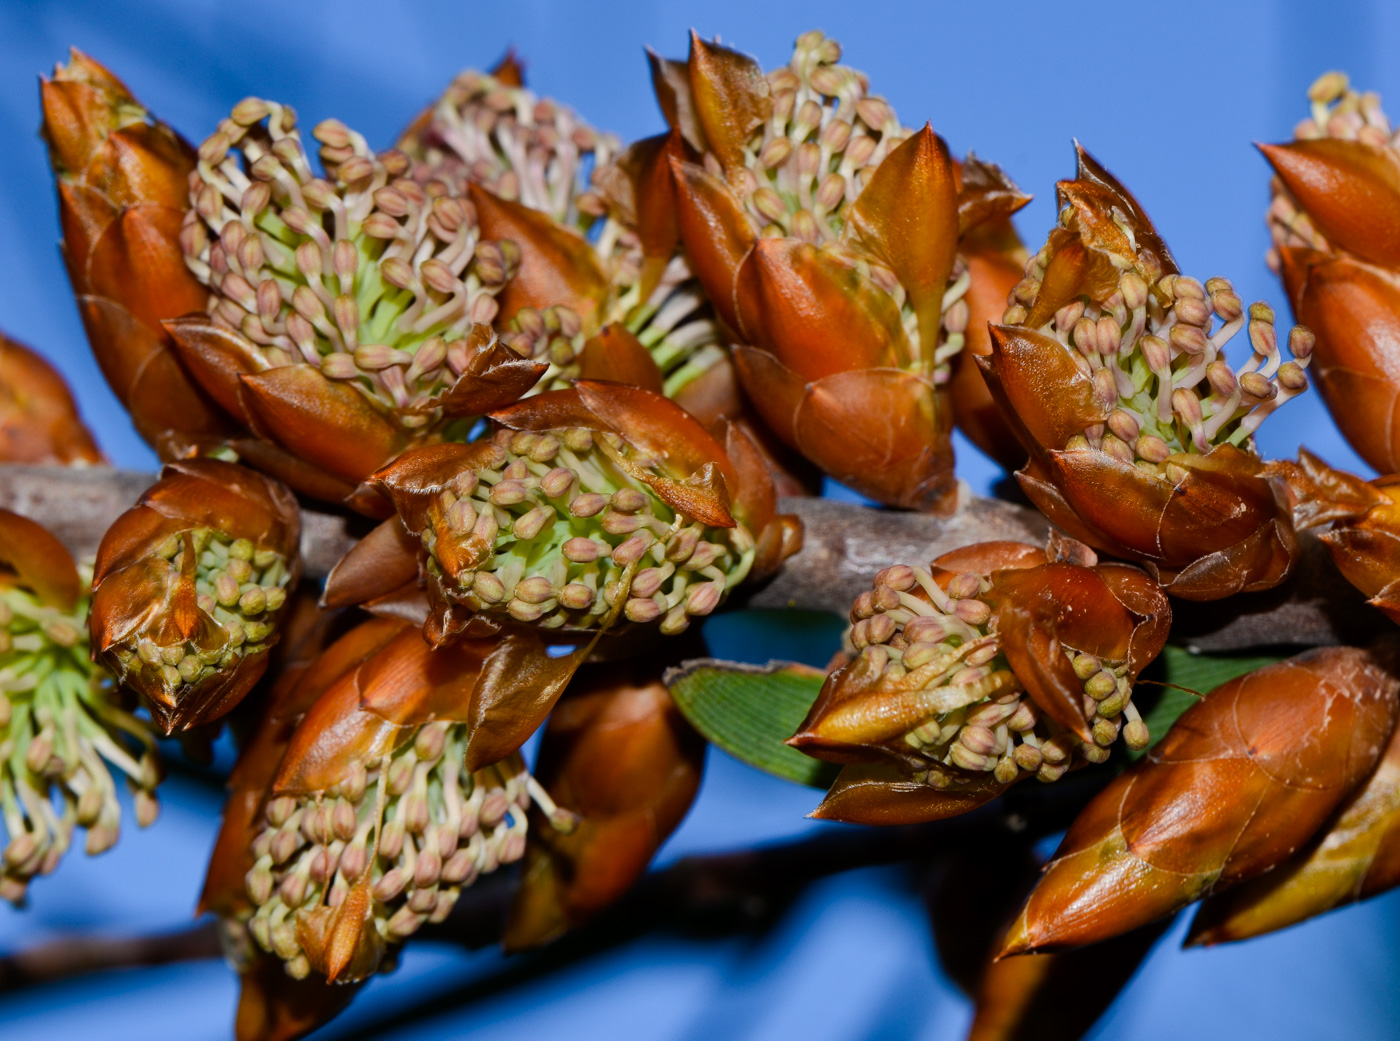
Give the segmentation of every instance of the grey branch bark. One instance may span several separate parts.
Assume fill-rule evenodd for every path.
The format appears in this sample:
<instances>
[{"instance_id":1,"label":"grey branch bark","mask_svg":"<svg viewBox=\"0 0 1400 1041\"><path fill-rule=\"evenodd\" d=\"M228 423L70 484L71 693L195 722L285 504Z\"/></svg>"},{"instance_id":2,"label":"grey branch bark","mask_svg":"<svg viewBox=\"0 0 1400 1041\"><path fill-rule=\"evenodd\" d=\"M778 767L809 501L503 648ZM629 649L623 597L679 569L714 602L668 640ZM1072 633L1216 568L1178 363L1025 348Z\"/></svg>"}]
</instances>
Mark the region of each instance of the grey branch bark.
<instances>
[{"instance_id":1,"label":"grey branch bark","mask_svg":"<svg viewBox=\"0 0 1400 1041\"><path fill-rule=\"evenodd\" d=\"M145 472L99 467L24 466L0 463L0 507L24 515L47 527L78 560L92 559L107 528L156 480L156 476ZM302 553L306 575L322 579L354 541L372 525L360 518L339 516L312 510L302 510Z\"/></svg>"},{"instance_id":2,"label":"grey branch bark","mask_svg":"<svg viewBox=\"0 0 1400 1041\"><path fill-rule=\"evenodd\" d=\"M974 542L1001 539L1042 542L1049 530L1045 519L1034 510L1007 502L968 495L953 516L943 517L883 510L820 499L784 499L780 507L801 517L805 527L804 548L769 583L744 596L744 607L811 610L843 615L880 569L895 563L919 563ZM1272 646L1362 644L1390 626L1334 569L1324 546L1305 532L1300 559L1291 578L1276 589L1209 604L1178 602L1172 639L1200 651L1227 651ZM151 474L98 467L86 469L0 465L0 507L29 516L52 530L79 559L92 557L107 527L155 480ZM320 579L370 524L364 519L304 509L302 547L306 575Z\"/></svg>"}]
</instances>

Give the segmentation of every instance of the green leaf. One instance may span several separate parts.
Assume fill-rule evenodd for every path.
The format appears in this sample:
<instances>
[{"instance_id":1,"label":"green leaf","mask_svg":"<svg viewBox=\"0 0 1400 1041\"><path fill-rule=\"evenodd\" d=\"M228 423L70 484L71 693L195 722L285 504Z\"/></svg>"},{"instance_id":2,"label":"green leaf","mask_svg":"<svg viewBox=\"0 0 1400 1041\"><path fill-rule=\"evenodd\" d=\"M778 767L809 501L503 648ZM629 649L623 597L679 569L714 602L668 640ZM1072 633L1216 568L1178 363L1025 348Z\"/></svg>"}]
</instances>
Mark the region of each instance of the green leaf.
<instances>
[{"instance_id":1,"label":"green leaf","mask_svg":"<svg viewBox=\"0 0 1400 1041\"><path fill-rule=\"evenodd\" d=\"M1152 681L1175 685L1164 687L1160 696L1143 715L1154 745L1162 739L1181 714L1213 689L1232 679L1278 661L1289 655L1290 651L1281 649L1275 653L1257 654L1197 654L1179 646L1167 646L1143 677L1135 695L1135 700L1152 687ZM1130 759L1137 760L1146 750L1127 753Z\"/></svg>"},{"instance_id":2,"label":"green leaf","mask_svg":"<svg viewBox=\"0 0 1400 1041\"><path fill-rule=\"evenodd\" d=\"M816 760L782 743L799 727L820 690L824 678L820 672L797 664L776 662L762 667L702 658L670 672L666 678L673 697L685 716L710 742L742 761L779 777L818 788L828 788L838 771L837 765ZM1168 646L1144 675L1135 695L1154 744L1162 738L1184 711L1210 691L1229 680L1287 657L1293 649L1282 648L1266 654L1195 654L1178 646ZM1128 752L1129 758L1136 761L1144 752ZM1153 701L1152 691L1160 691Z\"/></svg>"},{"instance_id":3,"label":"green leaf","mask_svg":"<svg viewBox=\"0 0 1400 1041\"><path fill-rule=\"evenodd\" d=\"M707 740L740 760L783 779L820 788L829 787L840 767L812 758L782 743L798 729L825 681L822 673L807 666L778 662L757 666L702 658L670 671L665 678L673 698L687 719Z\"/></svg>"}]
</instances>

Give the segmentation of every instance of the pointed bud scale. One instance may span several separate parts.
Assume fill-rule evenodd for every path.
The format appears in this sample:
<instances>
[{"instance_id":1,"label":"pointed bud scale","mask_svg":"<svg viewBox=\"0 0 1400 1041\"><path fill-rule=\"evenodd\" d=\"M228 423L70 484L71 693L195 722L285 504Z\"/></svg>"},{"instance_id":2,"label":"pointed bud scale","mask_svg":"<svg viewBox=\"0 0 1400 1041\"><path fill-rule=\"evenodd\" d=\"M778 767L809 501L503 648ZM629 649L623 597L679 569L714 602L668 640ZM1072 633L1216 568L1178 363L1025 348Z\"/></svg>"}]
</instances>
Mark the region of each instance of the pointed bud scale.
<instances>
[{"instance_id":1,"label":"pointed bud scale","mask_svg":"<svg viewBox=\"0 0 1400 1041\"><path fill-rule=\"evenodd\" d=\"M1333 256L1307 248L1287 246L1280 248L1283 276L1297 316L1315 335L1315 346L1308 356L1313 362L1309 368L1331 413L1348 442L1371 465L1386 474L1400 469L1400 436L1393 421L1400 392L1400 370L1396 345L1400 340L1400 275L1344 254Z\"/></svg>"},{"instance_id":2,"label":"pointed bud scale","mask_svg":"<svg viewBox=\"0 0 1400 1041\"><path fill-rule=\"evenodd\" d=\"M58 372L34 351L0 332L0 462L39 464L92 464L106 461L80 418L70 390Z\"/></svg>"},{"instance_id":3,"label":"pointed bud scale","mask_svg":"<svg viewBox=\"0 0 1400 1041\"><path fill-rule=\"evenodd\" d=\"M1400 158L1389 123L1375 95L1357 93L1340 73L1318 80L1327 87L1311 96L1311 118L1299 125L1293 143L1259 146L1277 175L1270 184L1273 197L1266 217L1273 241L1268 263L1279 273L1297 318L1315 334L1289 344L1298 362L1317 357L1312 369L1323 397L1344 436L1365 460L1384 474L1400 469L1393 415L1400 386L1395 357L1395 326L1400 317L1400 291L1395 284L1400 261L1391 227L1400 221Z\"/></svg>"},{"instance_id":4,"label":"pointed bud scale","mask_svg":"<svg viewBox=\"0 0 1400 1041\"><path fill-rule=\"evenodd\" d=\"M1400 232L1400 153L1389 140L1382 144L1322 136L1283 145L1259 145L1292 202L1335 247L1382 266L1393 267L1400 263L1400 251L1395 244Z\"/></svg>"},{"instance_id":5,"label":"pointed bud scale","mask_svg":"<svg viewBox=\"0 0 1400 1041\"><path fill-rule=\"evenodd\" d=\"M1024 893L1033 885L1039 866L1024 836L983 836L976 843L959 843L940 858L947 864L925 891L938 958L946 974L974 1000L973 1021L967 1032L968 1041L1073 1041L1088 1034L1092 1025L1117 997L1164 930L1152 929L1072 955L1024 957L995 962L989 957Z\"/></svg>"},{"instance_id":6,"label":"pointed bud scale","mask_svg":"<svg viewBox=\"0 0 1400 1041\"><path fill-rule=\"evenodd\" d=\"M294 1041L329 1021L345 1009L358 991L360 985L346 982L332 985L317 977L294 978L277 957L255 951L238 965L240 989L235 1019L235 1041Z\"/></svg>"},{"instance_id":7,"label":"pointed bud scale","mask_svg":"<svg viewBox=\"0 0 1400 1041\"><path fill-rule=\"evenodd\" d=\"M1388 662L1356 648L1325 648L1297 656L1230 681L1187 710L1146 759L1116 779L1080 813L1007 936L1001 955L1078 946L1114 936L1167 915L1200 897L1271 870L1311 839L1335 809L1369 774L1380 758L1394 724L1400 683L1388 672Z\"/></svg>"},{"instance_id":8,"label":"pointed bud scale","mask_svg":"<svg viewBox=\"0 0 1400 1041\"><path fill-rule=\"evenodd\" d=\"M1064 739L1070 751L1097 736L1090 728L1139 718L1126 697L1110 704L1105 695L1121 686L1126 691L1163 645L1171 619L1167 600L1145 574L1121 565L1083 566L1046 560L1046 553L1026 544L992 541L942 556L928 568L890 570L884 578L903 584L904 570L913 578L907 591L877 582L872 601L887 605L857 622L850 633L853 660L832 673L802 727L789 743L819 758L848 763L899 762L898 782L867 778L860 787L836 786L817 816L867 822L928 820L967 811L1040 767L1042 756L1054 752L1057 763L1069 764L1056 743ZM979 599L965 598L976 583Z\"/></svg>"},{"instance_id":9,"label":"pointed bud scale","mask_svg":"<svg viewBox=\"0 0 1400 1041\"><path fill-rule=\"evenodd\" d=\"M501 292L501 319L508 321L523 307L565 307L574 312L585 328L597 329L609 315L605 310L610 289L606 272L594 249L581 235L555 221L548 213L521 203L497 196L483 186L469 182L466 187L477 214L483 235L492 239L508 239L522 248L518 272Z\"/></svg>"},{"instance_id":10,"label":"pointed bud scale","mask_svg":"<svg viewBox=\"0 0 1400 1041\"><path fill-rule=\"evenodd\" d=\"M377 967L384 954L384 943L372 919L373 901L367 881L362 878L342 891L342 899L337 905L319 904L296 914L296 944L304 953L312 968L332 983L341 980L355 982L367 978ZM279 956L286 952L278 949Z\"/></svg>"},{"instance_id":11,"label":"pointed bud scale","mask_svg":"<svg viewBox=\"0 0 1400 1041\"><path fill-rule=\"evenodd\" d=\"M965 349L955 357L949 387L955 423L973 443L1008 470L1014 470L1025 462L1026 452L1016 435L1003 418L974 359L991 351L988 324L1002 321L1008 296L1022 275L1027 255L1009 219L1003 217L978 227L962 246L969 267L970 283L964 300L969 307ZM968 175L964 164L964 185Z\"/></svg>"},{"instance_id":12,"label":"pointed bud scale","mask_svg":"<svg viewBox=\"0 0 1400 1041\"><path fill-rule=\"evenodd\" d=\"M759 240L739 268L744 281L734 295L738 305L739 331L747 342L768 352L806 381L814 381L850 370L907 364L909 349L908 338L894 299L856 268L806 243L785 238ZM833 327L844 335L832 336Z\"/></svg>"},{"instance_id":13,"label":"pointed bud scale","mask_svg":"<svg viewBox=\"0 0 1400 1041\"><path fill-rule=\"evenodd\" d=\"M168 126L151 115L109 71L75 49L68 64L58 66L52 78L41 82L43 127L58 192L66 264L92 350L105 379L131 416L138 433L166 459L185 453L191 441L225 435L233 426L181 366L160 321L204 308L205 292L182 260L181 218L190 205L186 181L196 162L192 148Z\"/></svg>"},{"instance_id":14,"label":"pointed bud scale","mask_svg":"<svg viewBox=\"0 0 1400 1041\"><path fill-rule=\"evenodd\" d=\"M627 665L587 666L548 721L535 773L558 809L540 803L529 836L521 888L517 892L504 940L507 949L517 950L542 944L581 924L619 898L645 871L654 853L681 822L699 789L705 745L676 709L660 677L665 661L653 655Z\"/></svg>"},{"instance_id":15,"label":"pointed bud scale","mask_svg":"<svg viewBox=\"0 0 1400 1041\"><path fill-rule=\"evenodd\" d=\"M867 95L866 76L837 64L841 48L820 34L799 39L791 63L760 80L756 63L733 51L694 38L685 75L653 76L664 103L677 113L676 126L700 155L673 160L678 230L706 293L744 342L735 364L748 395L776 435L838 480L884 503L926 509L948 509L952 492L949 407L942 391L969 329L969 265L959 256L960 234L1004 217L1027 201L993 168L980 164L960 194L957 168L931 128L915 133L901 127L885 101Z\"/></svg>"},{"instance_id":16,"label":"pointed bud scale","mask_svg":"<svg viewBox=\"0 0 1400 1041\"><path fill-rule=\"evenodd\" d=\"M1084 949L1003 959L986 963L976 988L974 1017L966 1041L1027 1041L1032 1038L1070 1040L1087 1036L1133 977L1170 924L1169 920Z\"/></svg>"},{"instance_id":17,"label":"pointed bud scale","mask_svg":"<svg viewBox=\"0 0 1400 1041\"><path fill-rule=\"evenodd\" d=\"M1348 798L1333 820L1315 836L1309 845L1273 871L1206 900L1196 914L1186 944L1205 945L1248 939L1296 924L1332 909L1383 893L1400 883L1400 782L1400 730L1394 732L1377 770Z\"/></svg>"},{"instance_id":18,"label":"pointed bud scale","mask_svg":"<svg viewBox=\"0 0 1400 1041\"><path fill-rule=\"evenodd\" d=\"M718 443L678 407L659 395L622 385L582 381L572 390L545 392L494 416L500 427L492 441L469 446L446 445L408 453L375 477L427 554L426 576L433 613L426 630L440 639L463 630L474 617L527 624L538 629L577 633L610 628L621 610L633 624L647 624L692 599L696 588L726 591L747 576L776 525L768 473L745 463L741 470ZM491 523L467 529L453 523L462 503L470 501L474 513ZM626 593L639 571L655 566L647 581L656 586L647 598ZM537 476L527 461L543 444L556 467ZM687 536L697 543L684 560L667 559L666 550ZM456 496L466 474L471 499Z\"/></svg>"},{"instance_id":19,"label":"pointed bud scale","mask_svg":"<svg viewBox=\"0 0 1400 1041\"><path fill-rule=\"evenodd\" d=\"M294 497L279 483L229 463L207 459L170 463L136 506L122 515L105 535L94 568L94 599L89 625L96 655L126 685L141 695L166 734L221 717L239 702L266 669L268 651L277 641L280 610L300 574L300 516Z\"/></svg>"},{"instance_id":20,"label":"pointed bud scale","mask_svg":"<svg viewBox=\"0 0 1400 1041\"><path fill-rule=\"evenodd\" d=\"M1369 598L1369 602L1400 624L1400 482L1392 476L1378 479L1370 484L1379 495L1379 501L1356 518L1344 519L1320 536L1330 549L1334 562L1344 577Z\"/></svg>"},{"instance_id":21,"label":"pointed bud scale","mask_svg":"<svg viewBox=\"0 0 1400 1041\"><path fill-rule=\"evenodd\" d=\"M350 155L332 154L328 145L321 157L328 177L316 177L290 109L262 101L244 111L264 113L251 124L234 123L217 134L221 148L201 152L191 184L192 198L202 198L212 190L213 205L189 212L186 224L199 230L184 239L188 268L208 290L207 317L166 324L190 372L260 439L275 443L278 451L356 484L408 444L432 434L432 428L446 419L476 415L519 398L548 366L519 358L477 323L496 314L493 298L506 274L488 279L474 264L480 230L461 202L431 197L420 185L395 174L392 154L374 158L362 137L341 127ZM249 175L279 188L267 197L239 192ZM434 197L447 191L441 183L432 185Z\"/></svg>"},{"instance_id":22,"label":"pointed bud scale","mask_svg":"<svg viewBox=\"0 0 1400 1041\"><path fill-rule=\"evenodd\" d=\"M887 159L878 166L847 214L855 235L873 256L892 270L907 294L918 321L920 348L928 353L938 341L945 295L954 266L958 241L958 204L951 161L945 144L928 125L891 150Z\"/></svg>"},{"instance_id":23,"label":"pointed bud scale","mask_svg":"<svg viewBox=\"0 0 1400 1041\"><path fill-rule=\"evenodd\" d=\"M1250 339L1256 353L1236 373L1223 360L1224 346L1245 322L1227 279L1213 278L1207 287L1179 275L1138 203L1081 149L1079 178L1058 185L1065 207L1046 245L1027 265L1027 284L1037 286L1023 307L992 329L992 349L979 363L996 402L1032 459L1017 477L1035 504L1074 538L1143 564L1177 597L1202 600L1276 586L1291 570L1297 542L1280 495L1255 453L1251 436L1265 418L1307 387L1308 350L1282 371L1271 309L1261 304L1250 307ZM1102 426L1119 409L1136 425L1135 436L1105 441ZM1131 214L1131 244L1113 214ZM1078 316L1073 324L1058 319L1073 302ZM1305 344L1311 335L1305 330L1290 340ZM1140 306L1126 310L1128 296Z\"/></svg>"},{"instance_id":24,"label":"pointed bud scale","mask_svg":"<svg viewBox=\"0 0 1400 1041\"><path fill-rule=\"evenodd\" d=\"M666 136L644 140L624 150L615 136L594 130L569 108L488 74L469 69L458 75L435 104L418 116L400 138L399 147L411 158L416 181L438 180L471 197L484 237L511 241L521 251L517 275L500 291L501 321L519 320L531 343L526 353L552 361L543 386L556 388L581 371L573 356L580 355L583 377L621 380L674 394L715 367L727 365L717 326L704 309L704 298L678 251ZM583 342L612 326L629 327L647 369L599 368L582 357ZM568 357L557 358L559 342L525 329L524 310L557 309L573 314L583 334L567 346Z\"/></svg>"},{"instance_id":25,"label":"pointed bud scale","mask_svg":"<svg viewBox=\"0 0 1400 1041\"><path fill-rule=\"evenodd\" d=\"M752 59L720 44L704 41L692 30L688 66L691 105L707 149L715 154L723 167L732 177L745 161L745 148L752 132L769 118L774 110L772 92L759 65Z\"/></svg>"},{"instance_id":26,"label":"pointed bud scale","mask_svg":"<svg viewBox=\"0 0 1400 1041\"><path fill-rule=\"evenodd\" d=\"M377 620L353 630L312 662L273 714L293 722L240 779L246 785L261 780L275 794L247 833L252 854L267 846L249 877L247 932L261 948L286 963L286 972L340 981L360 981L378 970L388 943L402 942L441 908L444 916L464 884L520 858L528 825L525 809L534 786L517 755L511 754L492 765L465 770L481 678L491 672L495 644L473 641L435 652L404 622ZM254 887L251 879L259 869L270 871L272 886ZM278 922L296 922L292 935L276 932ZM302 826L289 832L288 820L299 820Z\"/></svg>"},{"instance_id":27,"label":"pointed bud scale","mask_svg":"<svg viewBox=\"0 0 1400 1041\"><path fill-rule=\"evenodd\" d=\"M0 800L8 809L0 823L0 896L21 903L31 878L52 871L73 840L73 822L88 829L87 849L95 855L116 842L121 813L116 793L119 773L134 790L137 822L144 827L153 820L157 805L150 793L160 778L150 726L131 714L105 669L91 660L84 618L90 605L85 570L80 572L60 542L42 527L17 514L0 509L0 733L11 752L0 780Z\"/></svg>"}]
</instances>

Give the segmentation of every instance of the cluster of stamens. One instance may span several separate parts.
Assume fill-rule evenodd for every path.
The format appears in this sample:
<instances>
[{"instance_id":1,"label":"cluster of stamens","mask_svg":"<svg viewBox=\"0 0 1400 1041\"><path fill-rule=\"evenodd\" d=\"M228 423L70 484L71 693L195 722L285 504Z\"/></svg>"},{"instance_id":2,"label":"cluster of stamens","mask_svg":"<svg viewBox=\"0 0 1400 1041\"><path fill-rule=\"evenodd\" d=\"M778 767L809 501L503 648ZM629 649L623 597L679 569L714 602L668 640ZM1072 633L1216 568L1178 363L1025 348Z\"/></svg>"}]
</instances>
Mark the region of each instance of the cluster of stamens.
<instances>
[{"instance_id":1,"label":"cluster of stamens","mask_svg":"<svg viewBox=\"0 0 1400 1041\"><path fill-rule=\"evenodd\" d=\"M398 146L414 160L420 176L454 184L477 183L501 197L546 213L561 223L584 232L603 211L599 199L585 191L591 171L606 166L621 151L620 141L613 135L596 130L566 106L548 98L539 98L527 89L504 84L490 74L467 69L457 76L434 106L428 119L403 139Z\"/></svg>"},{"instance_id":2,"label":"cluster of stamens","mask_svg":"<svg viewBox=\"0 0 1400 1041\"><path fill-rule=\"evenodd\" d=\"M1350 87L1348 78L1344 73L1333 71L1318 78L1308 90L1311 115L1296 126L1293 135L1298 141L1331 138L1356 141L1393 151L1400 149L1400 130L1393 130L1390 121L1382 109L1380 96L1374 92L1359 93ZM1269 267L1277 273L1279 269L1278 246L1297 246L1330 252L1330 244L1278 177L1274 176L1270 182L1271 200L1267 218L1273 244L1267 256Z\"/></svg>"},{"instance_id":3,"label":"cluster of stamens","mask_svg":"<svg viewBox=\"0 0 1400 1041\"><path fill-rule=\"evenodd\" d=\"M447 598L476 612L545 628L594 629L621 619L640 625L656 623L665 635L686 630L692 617L709 615L749 570L756 547L745 527L709 528L674 511L629 470L656 468L616 434L571 428L541 434L500 430L494 436L491 459L477 469L460 474L429 508L423 542L430 555L429 574Z\"/></svg>"},{"instance_id":4,"label":"cluster of stamens","mask_svg":"<svg viewBox=\"0 0 1400 1041\"><path fill-rule=\"evenodd\" d=\"M663 393L673 396L689 383L729 358L722 333L702 288L693 276L683 255L677 252L669 261L652 293L643 300L639 282L640 270L625 271L615 268L616 295L609 305L609 319L624 325L650 353L663 378Z\"/></svg>"},{"instance_id":5,"label":"cluster of stamens","mask_svg":"<svg viewBox=\"0 0 1400 1041\"><path fill-rule=\"evenodd\" d=\"M441 181L415 182L408 157L395 151L375 156L362 137L332 119L314 128L326 177L315 175L289 107L253 98L241 102L201 147L181 242L189 268L211 289L210 310L216 321L238 331L259 347L268 368L306 362L331 379L348 381L395 413L406 427L427 425L431 400L459 377L469 361L465 337L473 323L491 323L499 308L494 296L513 273L511 258L499 244L479 241L474 208Z\"/></svg>"},{"instance_id":6,"label":"cluster of stamens","mask_svg":"<svg viewBox=\"0 0 1400 1041\"><path fill-rule=\"evenodd\" d=\"M1096 398L1109 413L1106 423L1094 424L1067 440L1064 450L1100 450L1143 471L1176 482L1182 476L1168 458L1175 453L1203 453L1224 442L1252 451L1252 435L1267 416L1308 387L1307 369L1316 338L1306 327L1294 326L1287 340L1292 359L1285 362L1278 345L1273 309L1260 301L1245 309L1229 280L1217 277L1202 283L1186 276L1166 275L1151 288L1136 271L1122 273L1117 290L1103 302L1081 298L1062 307L1039 331L1063 343L1081 371L1093 381ZM1004 323L1023 324L1038 295L1047 264L1045 249L1028 263L1026 278L1014 288ZM1225 359L1226 343L1246 325L1253 354L1238 370Z\"/></svg>"},{"instance_id":7,"label":"cluster of stamens","mask_svg":"<svg viewBox=\"0 0 1400 1041\"><path fill-rule=\"evenodd\" d=\"M761 236L794 238L822 247L828 254L862 271L900 303L912 355L900 364L919 367L941 382L948 378L950 360L963 346L969 311L963 298L970 282L965 264L959 259L943 301L943 333L938 344L920 344L917 317L905 304L905 290L892 270L851 247L843 237L846 207L853 203L888 154L910 135L886 100L870 93L866 74L839 64L841 45L815 30L799 36L791 63L767 74L773 105L771 117L755 130L745 149L745 167L728 178ZM717 156L706 152L705 163L712 173L722 174Z\"/></svg>"},{"instance_id":8,"label":"cluster of stamens","mask_svg":"<svg viewBox=\"0 0 1400 1041\"><path fill-rule=\"evenodd\" d=\"M185 553L197 554L194 577L198 608L215 624L193 639L173 644L160 644L147 633L137 633L134 640L111 648L111 660L124 683L137 674L142 678L140 686L161 685L172 699L237 664L241 658L266 650L274 634L279 613L285 604L291 575L285 558L274 549L257 547L247 538L234 539L214 529L198 528L168 535L155 549L155 556L165 563L170 580L184 573Z\"/></svg>"},{"instance_id":9,"label":"cluster of stamens","mask_svg":"<svg viewBox=\"0 0 1400 1041\"><path fill-rule=\"evenodd\" d=\"M321 905L337 908L368 872L374 928L385 943L401 943L427 922L441 922L450 913L462 890L482 876L520 859L525 852L528 806L533 796L553 819L561 813L527 772L518 754L471 774L463 767L467 726L436 721L423 726L395 752L369 764L354 762L346 767L345 779L329 790L307 796L275 795L266 804L261 830L252 844L254 862L245 879L255 910L246 928L259 946L283 959L289 976L305 978L312 968L298 938L298 916Z\"/></svg>"},{"instance_id":10,"label":"cluster of stamens","mask_svg":"<svg viewBox=\"0 0 1400 1041\"><path fill-rule=\"evenodd\" d=\"M584 345L581 320L571 308L558 306L539 309L529 307L521 308L512 318L507 329L500 334L501 342L523 357L547 362L549 367L533 389L541 391L566 387L579 374L578 355Z\"/></svg>"},{"instance_id":11,"label":"cluster of stamens","mask_svg":"<svg viewBox=\"0 0 1400 1041\"><path fill-rule=\"evenodd\" d=\"M838 63L842 47L817 30L799 36L791 63L767 73L773 105L771 118L755 131L746 149L746 169L738 174L738 187L746 208L767 234L796 237L817 245L838 238L844 225L844 210L858 195L888 153L909 135L885 99L870 94L867 75ZM707 154L706 163L719 174L718 158Z\"/></svg>"},{"instance_id":12,"label":"cluster of stamens","mask_svg":"<svg viewBox=\"0 0 1400 1041\"><path fill-rule=\"evenodd\" d=\"M1085 743L1040 711L1010 668L993 625L993 611L981 597L991 590L989 578L972 573L957 574L942 589L929 570L897 564L878 573L871 590L858 597L850 614L849 649L863 657L883 688L914 691L928 712L927 720L904 735L904 743L928 764L925 783L941 789L956 783L960 772L991 773L1005 784L1029 773L1046 782L1058 780L1077 757L1090 762L1103 762L1120 732L1130 749L1147 747L1148 730L1131 701L1132 688L1126 662L1111 662L1063 648L1084 686L1083 706L1094 740Z\"/></svg>"},{"instance_id":13,"label":"cluster of stamens","mask_svg":"<svg viewBox=\"0 0 1400 1041\"><path fill-rule=\"evenodd\" d=\"M0 857L0 897L17 904L23 901L31 878L52 871L70 846L75 826L87 829L86 852L93 855L109 849L118 839L121 813L112 768L124 775L134 794L136 818L143 827L154 821L160 808L153 792L160 778L153 739L144 723L120 707L109 675L89 660L85 598L69 612L44 605L24 589L0 587L0 819L5 839Z\"/></svg>"},{"instance_id":14,"label":"cluster of stamens","mask_svg":"<svg viewBox=\"0 0 1400 1041\"><path fill-rule=\"evenodd\" d=\"M98 92L102 98L104 119L91 119L96 113L89 112L89 121L83 128L94 135L93 146L88 153L88 162L106 150L95 146L100 142L106 143L111 135L138 126L150 131L153 137L174 149L179 149L178 138L169 126L159 120L123 87L104 76L93 76L93 70L84 62L72 60L66 65L57 64L52 78L55 83L71 82L82 83ZM69 169L63 161L63 150L50 146L50 155L55 171L67 178L86 177L84 169ZM47 127L43 132L47 137Z\"/></svg>"},{"instance_id":15,"label":"cluster of stamens","mask_svg":"<svg viewBox=\"0 0 1400 1041\"><path fill-rule=\"evenodd\" d=\"M658 283L643 300L640 283L644 259L639 233L620 213L604 187L590 185L626 175L610 168L621 150L616 137L591 128L566 107L521 88L505 85L489 75L471 70L461 73L436 105L426 123L399 143L415 162L415 177L445 181L464 195L469 182L546 213L564 227L586 237L614 292L597 324L621 323L637 337L657 361L668 396L727 357L706 299L680 253L672 257ZM568 367L583 343L574 333L542 344L531 323L518 314L503 338L521 355L550 360L551 368L537 385L540 390L563 386L572 375ZM558 312L560 324L582 326L577 316L563 317L564 307L553 307L544 313Z\"/></svg>"}]
</instances>

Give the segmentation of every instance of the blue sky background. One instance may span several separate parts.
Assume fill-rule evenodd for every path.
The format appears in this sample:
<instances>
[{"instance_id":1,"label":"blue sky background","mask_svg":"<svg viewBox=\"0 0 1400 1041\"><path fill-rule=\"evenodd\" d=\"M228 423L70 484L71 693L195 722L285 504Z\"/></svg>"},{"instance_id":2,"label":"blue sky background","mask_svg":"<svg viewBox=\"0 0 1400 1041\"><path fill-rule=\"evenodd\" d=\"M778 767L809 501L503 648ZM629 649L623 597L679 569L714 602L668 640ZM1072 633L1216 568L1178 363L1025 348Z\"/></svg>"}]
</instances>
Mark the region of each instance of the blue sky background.
<instances>
[{"instance_id":1,"label":"blue sky background","mask_svg":"<svg viewBox=\"0 0 1400 1041\"><path fill-rule=\"evenodd\" d=\"M1017 220L1033 247L1053 223L1053 181L1073 174L1071 139L1076 136L1137 194L1188 274L1230 276L1245 300L1263 299L1285 311L1282 295L1263 263L1268 170L1249 142L1285 139L1306 110L1304 90L1316 75L1335 66L1400 105L1400 4L1239 2L974 4L859 2L457 3L71 0L53 5L7 0L0 8L0 273L0 327L40 349L64 370L103 446L120 466L153 465L91 362L57 251L58 223L46 158L38 135L37 79L74 44L111 66L151 108L198 142L238 99L253 93L294 104L307 124L335 115L382 145L462 67L491 65L510 44L527 60L531 87L569 103L595 124L631 139L660 129L641 48L682 56L690 26L756 55L767 67L785 60L796 34L818 26L844 43L846 61L865 70L908 125L930 121L959 154L970 149L1000 164L1036 199ZM921 904L897 870L868 870L836 877L804 893L776 929L762 936L711 942L655 937L462 1009L449 996L501 966L500 956L418 944L325 1035L393 1038L606 1037L623 1027L631 1040L960 1038L971 1010L936 965ZM1400 1015L1400 898L1390 896L1237 949L1180 953L1177 927L1092 1036L1139 1041L1185 1037L1392 1038ZM187 924L216 824L217 794L175 777L164 789L166 813L149 833L127 832L117 850L94 861L73 855L55 876L36 883L28 912L0 908L0 952L73 931L135 932ZM206 961L0 995L0 1035L9 1041L103 1036L104 1041L200 1041L228 1036L235 984L221 964ZM767 778L713 752L700 800L662 859L808 835L813 793ZM1290 455L1303 442L1334 463L1366 472L1311 394L1266 423L1260 444L1267 455ZM758 660L785 652L780 638L732 624L713 633L716 653ZM964 443L958 472L983 491L996 473ZM426 994L443 995L436 1015L395 1024L395 1014Z\"/></svg>"}]
</instances>

